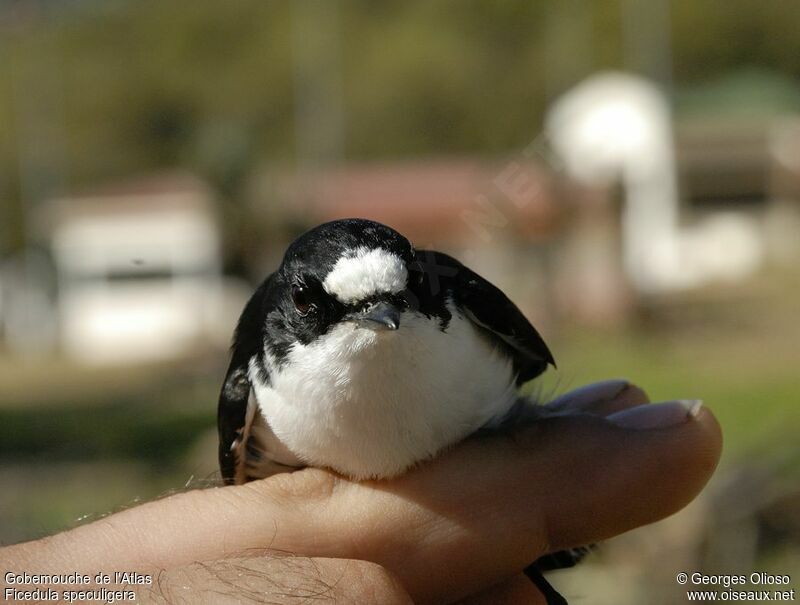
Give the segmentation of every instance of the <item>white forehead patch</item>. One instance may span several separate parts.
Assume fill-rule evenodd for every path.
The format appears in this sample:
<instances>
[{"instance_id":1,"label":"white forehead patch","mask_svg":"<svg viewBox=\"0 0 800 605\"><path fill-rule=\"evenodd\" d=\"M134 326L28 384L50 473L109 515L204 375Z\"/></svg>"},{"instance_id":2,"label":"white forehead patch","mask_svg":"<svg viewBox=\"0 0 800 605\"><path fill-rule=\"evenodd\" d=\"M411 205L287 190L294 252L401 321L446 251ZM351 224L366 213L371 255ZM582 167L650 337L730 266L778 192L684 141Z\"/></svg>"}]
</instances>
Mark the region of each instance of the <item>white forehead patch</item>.
<instances>
[{"instance_id":1,"label":"white forehead patch","mask_svg":"<svg viewBox=\"0 0 800 605\"><path fill-rule=\"evenodd\" d=\"M361 246L350 256L340 258L323 282L323 288L342 303L354 303L379 293L398 293L406 288L408 275L405 263L396 255L384 249L370 249Z\"/></svg>"}]
</instances>

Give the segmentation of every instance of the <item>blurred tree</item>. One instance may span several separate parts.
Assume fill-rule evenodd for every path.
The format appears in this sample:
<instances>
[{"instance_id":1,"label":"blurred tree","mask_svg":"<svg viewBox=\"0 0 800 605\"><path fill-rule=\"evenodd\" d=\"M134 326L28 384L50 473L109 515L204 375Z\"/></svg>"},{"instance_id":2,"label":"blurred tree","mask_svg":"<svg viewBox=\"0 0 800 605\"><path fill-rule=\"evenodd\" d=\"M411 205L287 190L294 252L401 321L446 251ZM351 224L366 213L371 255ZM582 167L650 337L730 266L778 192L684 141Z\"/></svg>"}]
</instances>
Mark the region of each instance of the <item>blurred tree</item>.
<instances>
[{"instance_id":1,"label":"blurred tree","mask_svg":"<svg viewBox=\"0 0 800 605\"><path fill-rule=\"evenodd\" d=\"M5 0L0 7L0 204L7 206L23 197L25 132L19 132L20 116L29 103L13 92L21 74L31 73L58 86L27 87L28 94L50 96L38 105L57 109L38 113L43 138L61 147L58 186L67 190L133 173L176 167L195 169L231 199L238 199L249 172L266 162L292 163L306 159L317 127L336 157L351 159L446 153L498 153L523 146L537 134L547 101L593 70L631 66L631 35L636 33L634 0L570 1L568 6L558 1L503 0L495 2L338 0L328 13L300 24L291 2L199 0L190 4L173 2ZM676 90L748 65L770 68L794 78L800 77L800 14L793 0L731 0L722 5L712 0L675 0L669 4L667 35ZM298 102L297 95L309 88L297 71L304 55L326 58L307 44L318 27L320 38L335 36L339 78L316 90L313 108ZM342 123L325 135L308 110ZM13 209L3 209L4 228L16 221ZM44 66L53 73L31 72L32 66ZM20 239L6 232L6 241Z\"/></svg>"}]
</instances>

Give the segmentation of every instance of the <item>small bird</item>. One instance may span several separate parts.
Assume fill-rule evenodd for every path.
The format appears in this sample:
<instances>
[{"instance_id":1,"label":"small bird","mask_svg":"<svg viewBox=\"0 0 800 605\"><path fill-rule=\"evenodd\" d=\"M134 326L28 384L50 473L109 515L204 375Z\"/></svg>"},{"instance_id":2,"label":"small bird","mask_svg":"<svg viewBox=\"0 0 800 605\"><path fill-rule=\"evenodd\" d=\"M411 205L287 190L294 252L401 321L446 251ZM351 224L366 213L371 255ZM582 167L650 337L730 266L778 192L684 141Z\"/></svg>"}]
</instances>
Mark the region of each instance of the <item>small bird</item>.
<instances>
[{"instance_id":1,"label":"small bird","mask_svg":"<svg viewBox=\"0 0 800 605\"><path fill-rule=\"evenodd\" d=\"M235 331L231 360L221 391L218 410L219 462L225 483L240 483L307 466L326 467L356 480L394 477L481 429L497 429L537 415L539 407L518 394L518 388L556 363L540 334L501 290L444 252L416 250L406 238L390 227L365 219L345 219L322 224L299 237L289 247L278 270L267 277L247 303Z\"/></svg>"}]
</instances>

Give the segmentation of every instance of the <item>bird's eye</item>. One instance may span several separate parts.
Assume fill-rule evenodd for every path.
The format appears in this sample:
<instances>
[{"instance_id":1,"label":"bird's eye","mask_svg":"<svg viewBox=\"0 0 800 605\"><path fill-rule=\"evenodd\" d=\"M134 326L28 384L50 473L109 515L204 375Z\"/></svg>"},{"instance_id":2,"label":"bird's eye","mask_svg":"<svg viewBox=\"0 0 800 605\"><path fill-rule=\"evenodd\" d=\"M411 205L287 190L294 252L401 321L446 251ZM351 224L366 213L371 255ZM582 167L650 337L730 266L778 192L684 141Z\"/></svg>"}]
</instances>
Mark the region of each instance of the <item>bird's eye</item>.
<instances>
[{"instance_id":1,"label":"bird's eye","mask_svg":"<svg viewBox=\"0 0 800 605\"><path fill-rule=\"evenodd\" d=\"M302 316L307 315L313 306L313 304L310 299L310 293L307 287L297 284L292 286L291 295L292 295L292 299L298 313Z\"/></svg>"}]
</instances>

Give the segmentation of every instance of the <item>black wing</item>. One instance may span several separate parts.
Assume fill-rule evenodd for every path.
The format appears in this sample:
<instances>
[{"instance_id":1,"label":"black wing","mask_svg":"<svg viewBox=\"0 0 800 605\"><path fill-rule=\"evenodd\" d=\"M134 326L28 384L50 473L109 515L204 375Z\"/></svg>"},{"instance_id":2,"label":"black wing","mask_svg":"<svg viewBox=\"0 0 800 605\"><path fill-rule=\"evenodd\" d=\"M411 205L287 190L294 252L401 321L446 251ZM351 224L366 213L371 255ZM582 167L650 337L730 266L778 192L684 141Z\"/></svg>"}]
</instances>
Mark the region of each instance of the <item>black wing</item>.
<instances>
[{"instance_id":1,"label":"black wing","mask_svg":"<svg viewBox=\"0 0 800 605\"><path fill-rule=\"evenodd\" d=\"M420 287L435 296L443 289L450 291L454 301L474 324L487 331L490 338L505 349L512 358L517 376L518 385L534 378L543 372L549 363L555 367L553 356L540 335L518 308L501 290L455 259L441 252L418 250L416 254L417 265L426 275Z\"/></svg>"},{"instance_id":2,"label":"black wing","mask_svg":"<svg viewBox=\"0 0 800 605\"><path fill-rule=\"evenodd\" d=\"M265 303L265 294L274 275L273 273L259 287L248 302L239 320L233 338L231 361L223 383L219 399L217 421L219 440L219 461L221 473L225 484L231 484L235 482L238 464L246 437L247 410L251 387L248 375L250 360L259 353L263 345L263 327L266 314Z\"/></svg>"}]
</instances>

